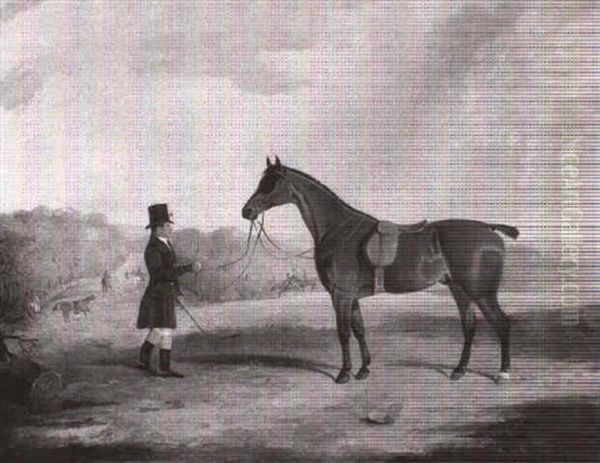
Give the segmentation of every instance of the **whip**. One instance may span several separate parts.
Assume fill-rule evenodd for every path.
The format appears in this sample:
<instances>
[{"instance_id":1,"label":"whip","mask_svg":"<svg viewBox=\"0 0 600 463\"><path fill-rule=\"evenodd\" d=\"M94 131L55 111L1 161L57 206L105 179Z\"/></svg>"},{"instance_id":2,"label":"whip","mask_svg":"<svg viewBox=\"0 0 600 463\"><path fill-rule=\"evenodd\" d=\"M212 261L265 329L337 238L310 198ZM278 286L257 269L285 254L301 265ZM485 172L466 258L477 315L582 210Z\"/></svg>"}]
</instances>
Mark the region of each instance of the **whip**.
<instances>
[{"instance_id":1,"label":"whip","mask_svg":"<svg viewBox=\"0 0 600 463\"><path fill-rule=\"evenodd\" d=\"M200 326L200 325L191 313L183 303L178 299L176 299L176 302L180 307L186 314L190 319L199 331L204 334L208 334L208 332ZM232 334L226 335L219 337L222 339L235 337L240 335L240 333L234 333Z\"/></svg>"}]
</instances>

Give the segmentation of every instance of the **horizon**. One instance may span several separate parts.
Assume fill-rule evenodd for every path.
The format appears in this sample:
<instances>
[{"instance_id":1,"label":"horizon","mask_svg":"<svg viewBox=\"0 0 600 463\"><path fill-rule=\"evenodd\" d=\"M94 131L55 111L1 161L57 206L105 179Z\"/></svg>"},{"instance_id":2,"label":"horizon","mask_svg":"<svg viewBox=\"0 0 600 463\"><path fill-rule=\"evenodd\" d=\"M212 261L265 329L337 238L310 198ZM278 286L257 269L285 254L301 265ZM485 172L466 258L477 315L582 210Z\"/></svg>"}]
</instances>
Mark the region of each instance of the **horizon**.
<instances>
[{"instance_id":1,"label":"horizon","mask_svg":"<svg viewBox=\"0 0 600 463\"><path fill-rule=\"evenodd\" d=\"M107 225L125 228L128 232L137 233L141 236L149 236L149 230L145 228L147 223L142 225L138 224L126 223L116 221L112 221L110 217L103 213L96 211L86 212L71 208L51 208L45 205L40 205L33 209L27 210L22 209L0 213L3 215L13 215L24 211L30 213L37 209L44 209L51 214L56 211L65 212L73 212L79 215L84 219L90 216L101 214L106 220ZM193 225L184 226L174 223L174 233L192 230L205 234L209 234L222 229L232 229L247 236L249 224L246 220L246 227L242 228L234 225L222 225L215 228L208 229L199 228ZM277 232L284 235L284 239L296 239L303 237L312 242L312 238L307 227L303 224L300 228L292 229L289 227L281 228L277 228ZM538 252L541 251L529 242L524 242L521 240L511 240L505 237L505 244Z\"/></svg>"}]
</instances>

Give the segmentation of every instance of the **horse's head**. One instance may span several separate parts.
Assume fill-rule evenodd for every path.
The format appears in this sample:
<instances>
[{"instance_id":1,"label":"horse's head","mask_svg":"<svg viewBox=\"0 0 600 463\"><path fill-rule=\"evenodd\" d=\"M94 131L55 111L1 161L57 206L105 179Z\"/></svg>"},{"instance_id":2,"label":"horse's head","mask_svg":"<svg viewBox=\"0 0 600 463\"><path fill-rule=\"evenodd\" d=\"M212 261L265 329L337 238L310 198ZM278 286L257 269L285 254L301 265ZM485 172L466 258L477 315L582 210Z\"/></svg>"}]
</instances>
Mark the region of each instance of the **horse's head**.
<instances>
[{"instance_id":1,"label":"horse's head","mask_svg":"<svg viewBox=\"0 0 600 463\"><path fill-rule=\"evenodd\" d=\"M292 195L288 185L288 181L286 177L286 169L281 163L278 157L273 164L267 157L267 166L255 192L246 203L242 210L242 217L249 220L254 220L262 213L273 207L286 204L292 202Z\"/></svg>"}]
</instances>

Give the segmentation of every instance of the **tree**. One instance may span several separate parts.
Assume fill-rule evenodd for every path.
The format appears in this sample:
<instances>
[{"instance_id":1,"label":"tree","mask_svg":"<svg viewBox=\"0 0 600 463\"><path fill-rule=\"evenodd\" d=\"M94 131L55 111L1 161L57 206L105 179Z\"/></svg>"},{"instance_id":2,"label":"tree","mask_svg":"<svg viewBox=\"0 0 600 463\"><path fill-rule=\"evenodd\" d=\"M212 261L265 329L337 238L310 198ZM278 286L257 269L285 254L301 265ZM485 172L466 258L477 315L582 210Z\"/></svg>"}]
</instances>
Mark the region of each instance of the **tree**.
<instances>
[{"instance_id":1,"label":"tree","mask_svg":"<svg viewBox=\"0 0 600 463\"><path fill-rule=\"evenodd\" d=\"M34 294L32 283L32 268L28 265L28 261L25 257L27 253L27 248L31 242L31 238L24 237L5 228L0 226L0 355L5 358L10 355L10 350L6 344L7 340L11 339L15 340L21 345L21 349L26 352L30 349L30 341L18 333L25 328L33 316L29 310L29 303Z\"/></svg>"}]
</instances>

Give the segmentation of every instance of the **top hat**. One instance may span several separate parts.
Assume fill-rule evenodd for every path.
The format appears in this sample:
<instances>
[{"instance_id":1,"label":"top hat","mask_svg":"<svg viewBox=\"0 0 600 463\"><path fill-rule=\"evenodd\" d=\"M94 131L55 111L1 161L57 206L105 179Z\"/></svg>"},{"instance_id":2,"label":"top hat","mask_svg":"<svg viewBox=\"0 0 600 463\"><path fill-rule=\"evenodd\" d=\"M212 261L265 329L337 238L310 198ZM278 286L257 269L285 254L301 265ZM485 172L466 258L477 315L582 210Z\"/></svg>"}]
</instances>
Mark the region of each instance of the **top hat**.
<instances>
[{"instance_id":1,"label":"top hat","mask_svg":"<svg viewBox=\"0 0 600 463\"><path fill-rule=\"evenodd\" d=\"M169 213L167 204L155 204L148 207L149 219L150 223L146 227L146 229L150 228L154 226L163 224L167 222L174 223L171 219L171 214Z\"/></svg>"}]
</instances>

